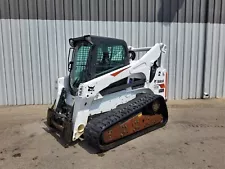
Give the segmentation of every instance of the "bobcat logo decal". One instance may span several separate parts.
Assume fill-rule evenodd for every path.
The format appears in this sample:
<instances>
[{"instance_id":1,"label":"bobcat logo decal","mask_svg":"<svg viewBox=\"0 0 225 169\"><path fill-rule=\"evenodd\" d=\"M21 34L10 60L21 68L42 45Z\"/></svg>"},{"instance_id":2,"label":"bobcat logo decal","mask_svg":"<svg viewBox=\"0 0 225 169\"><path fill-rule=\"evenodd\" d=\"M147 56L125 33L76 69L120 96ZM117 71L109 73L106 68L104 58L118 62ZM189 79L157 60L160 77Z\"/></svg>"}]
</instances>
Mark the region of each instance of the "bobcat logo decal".
<instances>
[{"instance_id":1,"label":"bobcat logo decal","mask_svg":"<svg viewBox=\"0 0 225 169\"><path fill-rule=\"evenodd\" d=\"M88 86L88 91L94 91L95 86L92 87Z\"/></svg>"}]
</instances>

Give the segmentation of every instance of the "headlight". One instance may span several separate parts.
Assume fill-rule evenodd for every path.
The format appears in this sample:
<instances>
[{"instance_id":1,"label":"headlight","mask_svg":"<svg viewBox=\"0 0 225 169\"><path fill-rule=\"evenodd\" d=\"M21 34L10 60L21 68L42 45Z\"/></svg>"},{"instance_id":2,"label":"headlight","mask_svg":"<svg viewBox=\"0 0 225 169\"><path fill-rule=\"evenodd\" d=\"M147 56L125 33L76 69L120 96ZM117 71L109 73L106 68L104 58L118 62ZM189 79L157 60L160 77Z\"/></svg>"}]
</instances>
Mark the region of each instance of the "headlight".
<instances>
[{"instance_id":1,"label":"headlight","mask_svg":"<svg viewBox=\"0 0 225 169\"><path fill-rule=\"evenodd\" d=\"M75 41L71 38L70 40L69 38L69 43L71 47L75 47Z\"/></svg>"}]
</instances>

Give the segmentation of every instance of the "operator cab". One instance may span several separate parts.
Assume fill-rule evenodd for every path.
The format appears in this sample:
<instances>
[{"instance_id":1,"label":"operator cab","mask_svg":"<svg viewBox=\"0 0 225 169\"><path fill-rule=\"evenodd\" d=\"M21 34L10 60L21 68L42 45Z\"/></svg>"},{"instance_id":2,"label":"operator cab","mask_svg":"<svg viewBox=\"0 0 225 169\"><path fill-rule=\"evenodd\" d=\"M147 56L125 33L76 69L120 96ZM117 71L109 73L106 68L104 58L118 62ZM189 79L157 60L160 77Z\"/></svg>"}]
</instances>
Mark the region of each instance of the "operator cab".
<instances>
[{"instance_id":1,"label":"operator cab","mask_svg":"<svg viewBox=\"0 0 225 169\"><path fill-rule=\"evenodd\" d=\"M97 36L90 35L86 35L81 37L68 39L71 47L70 51L72 50L71 56L69 53L68 61L70 60L68 67L70 74L69 76L70 80L70 86L72 93L76 93L78 87L80 83L83 83L108 73L117 69L125 66L129 64L129 54L127 45L124 40L112 38Z\"/></svg>"}]
</instances>

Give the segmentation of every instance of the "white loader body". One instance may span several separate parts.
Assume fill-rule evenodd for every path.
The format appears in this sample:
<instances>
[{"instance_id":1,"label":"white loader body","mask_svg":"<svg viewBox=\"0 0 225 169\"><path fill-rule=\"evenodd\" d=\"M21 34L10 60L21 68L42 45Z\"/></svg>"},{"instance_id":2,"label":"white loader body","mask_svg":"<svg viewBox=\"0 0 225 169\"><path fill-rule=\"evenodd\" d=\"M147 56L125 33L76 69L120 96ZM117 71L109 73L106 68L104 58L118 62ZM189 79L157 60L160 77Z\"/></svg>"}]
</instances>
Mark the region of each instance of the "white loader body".
<instances>
[{"instance_id":1,"label":"white loader body","mask_svg":"<svg viewBox=\"0 0 225 169\"><path fill-rule=\"evenodd\" d=\"M151 69L155 62L160 59L162 53L166 53L166 47L163 43L158 43L151 47L141 48L137 48L129 47L129 50L134 51L147 51L147 53L137 60L130 61L130 64L126 66L101 76L79 85L77 95L73 96L69 91L69 76L59 78L57 82L57 94L56 101L53 108L54 109L56 108L60 97L62 93L63 87L67 92L65 102L73 108L73 114L72 118L73 130L72 139L73 141L79 138L83 133L88 120L89 116L98 114L109 111L115 108L119 105L127 102L135 98L137 93L152 93L163 96L166 101L167 99L167 73L166 69L159 65L156 70L154 78L150 82ZM109 94L103 96L100 92L111 84L125 78L129 78L127 84L132 83L132 79L136 78L145 80L144 81L143 87L137 89L130 87L120 91Z\"/></svg>"}]
</instances>

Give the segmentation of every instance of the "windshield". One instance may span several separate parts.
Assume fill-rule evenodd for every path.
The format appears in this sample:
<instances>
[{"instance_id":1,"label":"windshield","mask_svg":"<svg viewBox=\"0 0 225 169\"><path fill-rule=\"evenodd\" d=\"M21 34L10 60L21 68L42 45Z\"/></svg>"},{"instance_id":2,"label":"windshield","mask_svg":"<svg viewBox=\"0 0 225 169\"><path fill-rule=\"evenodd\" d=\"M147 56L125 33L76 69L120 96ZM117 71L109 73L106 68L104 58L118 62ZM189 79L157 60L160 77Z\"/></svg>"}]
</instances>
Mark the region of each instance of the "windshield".
<instances>
[{"instance_id":1,"label":"windshield","mask_svg":"<svg viewBox=\"0 0 225 169\"><path fill-rule=\"evenodd\" d=\"M97 49L97 60L96 73L95 77L97 77L112 71L121 67L124 66L125 54L125 49L122 45L106 44L101 44Z\"/></svg>"},{"instance_id":2,"label":"windshield","mask_svg":"<svg viewBox=\"0 0 225 169\"><path fill-rule=\"evenodd\" d=\"M72 54L72 61L73 63L71 72L70 77L70 85L73 90L77 90L76 89L79 85L84 79L85 77L86 65L89 53L91 46L92 45L86 42L82 42L77 45L76 48L73 49Z\"/></svg>"}]
</instances>

